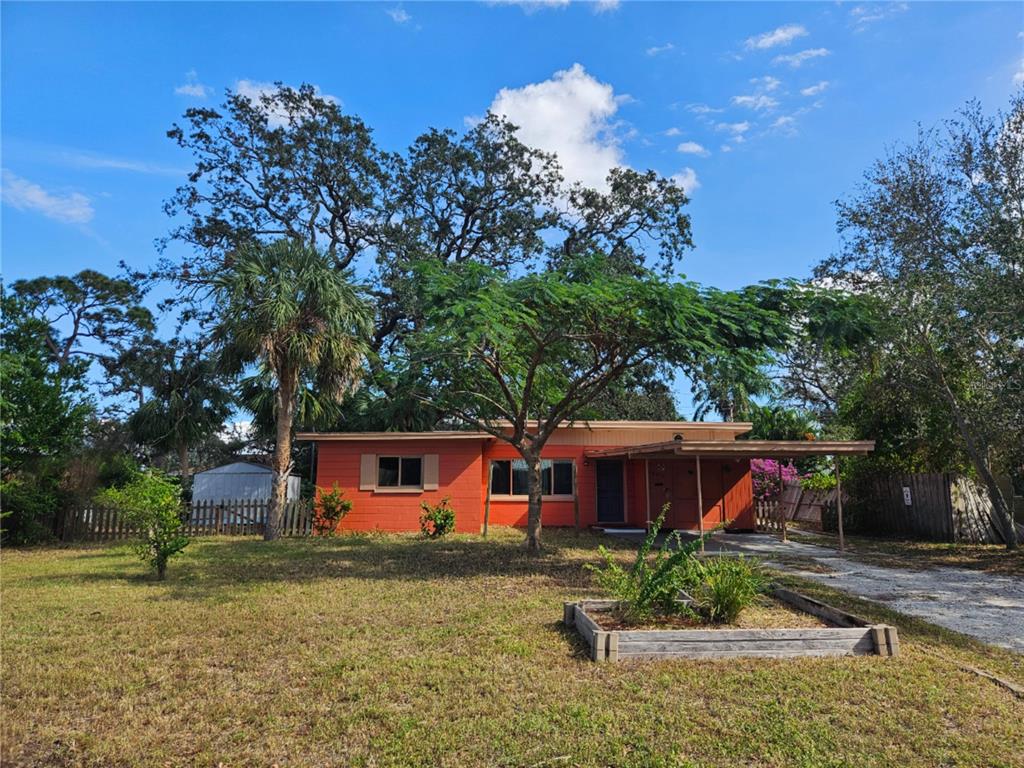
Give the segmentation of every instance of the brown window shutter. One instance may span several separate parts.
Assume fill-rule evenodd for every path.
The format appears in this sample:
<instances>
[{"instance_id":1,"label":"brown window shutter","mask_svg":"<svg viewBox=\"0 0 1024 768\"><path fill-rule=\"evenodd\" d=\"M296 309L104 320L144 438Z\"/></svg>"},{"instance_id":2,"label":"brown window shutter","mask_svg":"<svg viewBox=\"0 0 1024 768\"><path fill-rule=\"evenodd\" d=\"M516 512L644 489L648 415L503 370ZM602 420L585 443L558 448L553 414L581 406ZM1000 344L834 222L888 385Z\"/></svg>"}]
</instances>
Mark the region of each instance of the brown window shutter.
<instances>
[{"instance_id":1,"label":"brown window shutter","mask_svg":"<svg viewBox=\"0 0 1024 768\"><path fill-rule=\"evenodd\" d=\"M359 490L374 490L376 483L376 454L362 454L360 458L360 475Z\"/></svg>"},{"instance_id":2,"label":"brown window shutter","mask_svg":"<svg viewBox=\"0 0 1024 768\"><path fill-rule=\"evenodd\" d=\"M439 454L426 454L423 458L423 490L437 490L439 486Z\"/></svg>"}]
</instances>

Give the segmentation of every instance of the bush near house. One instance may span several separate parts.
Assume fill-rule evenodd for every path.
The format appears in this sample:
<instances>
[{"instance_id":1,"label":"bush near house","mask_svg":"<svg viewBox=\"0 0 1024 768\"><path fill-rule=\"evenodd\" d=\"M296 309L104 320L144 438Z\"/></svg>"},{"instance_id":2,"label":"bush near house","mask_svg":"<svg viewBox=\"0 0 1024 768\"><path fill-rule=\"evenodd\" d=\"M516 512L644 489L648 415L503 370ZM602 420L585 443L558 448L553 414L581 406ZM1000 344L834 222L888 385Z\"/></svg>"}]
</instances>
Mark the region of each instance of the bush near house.
<instances>
[{"instance_id":1,"label":"bush near house","mask_svg":"<svg viewBox=\"0 0 1024 768\"><path fill-rule=\"evenodd\" d=\"M340 488L338 484L334 483L329 491L320 490L316 501L314 523L315 535L326 536L334 535L337 531L339 525L344 518L351 510L353 506L352 500L344 498L344 490Z\"/></svg>"},{"instance_id":2,"label":"bush near house","mask_svg":"<svg viewBox=\"0 0 1024 768\"><path fill-rule=\"evenodd\" d=\"M420 525L422 533L426 536L432 538L442 537L452 532L455 527L455 512L450 505L450 498L446 496L436 505L431 505L425 501L421 503L422 514L420 518Z\"/></svg>"}]
</instances>

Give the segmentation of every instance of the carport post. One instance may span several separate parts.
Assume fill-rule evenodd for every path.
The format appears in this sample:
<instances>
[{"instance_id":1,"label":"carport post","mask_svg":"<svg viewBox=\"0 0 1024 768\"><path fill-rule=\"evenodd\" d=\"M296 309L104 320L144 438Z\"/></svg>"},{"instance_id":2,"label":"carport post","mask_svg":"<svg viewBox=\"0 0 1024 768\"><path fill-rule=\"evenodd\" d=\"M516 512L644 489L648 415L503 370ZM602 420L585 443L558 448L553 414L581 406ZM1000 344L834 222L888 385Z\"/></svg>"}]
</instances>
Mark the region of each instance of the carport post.
<instances>
[{"instance_id":1,"label":"carport post","mask_svg":"<svg viewBox=\"0 0 1024 768\"><path fill-rule=\"evenodd\" d=\"M839 551L844 551L845 547L843 524L842 493L839 455L834 456L836 480L836 497L837 519L837 524L839 543Z\"/></svg>"},{"instance_id":2,"label":"carport post","mask_svg":"<svg viewBox=\"0 0 1024 768\"><path fill-rule=\"evenodd\" d=\"M705 551L703 513L704 515L702 492L701 459L699 453L696 457L697 501L698 499L698 516L700 540L700 549L702 553Z\"/></svg>"},{"instance_id":3,"label":"carport post","mask_svg":"<svg viewBox=\"0 0 1024 768\"><path fill-rule=\"evenodd\" d=\"M782 539L783 543L787 541L787 532L786 513L783 504L783 498L785 487L783 477L783 471L782 460L778 459L778 474L779 488L778 507L780 520Z\"/></svg>"}]
</instances>

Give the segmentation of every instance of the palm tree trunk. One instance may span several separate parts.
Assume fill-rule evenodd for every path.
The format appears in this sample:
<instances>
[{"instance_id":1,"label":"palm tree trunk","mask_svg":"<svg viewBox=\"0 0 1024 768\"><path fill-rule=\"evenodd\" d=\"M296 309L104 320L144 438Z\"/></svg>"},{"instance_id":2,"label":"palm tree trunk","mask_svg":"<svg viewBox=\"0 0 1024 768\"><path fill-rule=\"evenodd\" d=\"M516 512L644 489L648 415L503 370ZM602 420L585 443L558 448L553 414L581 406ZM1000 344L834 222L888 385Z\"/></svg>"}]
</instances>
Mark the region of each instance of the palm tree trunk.
<instances>
[{"instance_id":1,"label":"palm tree trunk","mask_svg":"<svg viewBox=\"0 0 1024 768\"><path fill-rule=\"evenodd\" d=\"M187 492L189 488L189 484L191 477L191 469L187 444L183 443L179 443L177 447L179 463L179 472L181 483L182 492Z\"/></svg>"},{"instance_id":2,"label":"palm tree trunk","mask_svg":"<svg viewBox=\"0 0 1024 768\"><path fill-rule=\"evenodd\" d=\"M276 397L277 402L276 425L276 436L273 460L273 487L263 539L270 541L279 537L281 514L287 501L287 486L291 468L291 434L294 417L294 399L292 382L281 376Z\"/></svg>"}]
</instances>

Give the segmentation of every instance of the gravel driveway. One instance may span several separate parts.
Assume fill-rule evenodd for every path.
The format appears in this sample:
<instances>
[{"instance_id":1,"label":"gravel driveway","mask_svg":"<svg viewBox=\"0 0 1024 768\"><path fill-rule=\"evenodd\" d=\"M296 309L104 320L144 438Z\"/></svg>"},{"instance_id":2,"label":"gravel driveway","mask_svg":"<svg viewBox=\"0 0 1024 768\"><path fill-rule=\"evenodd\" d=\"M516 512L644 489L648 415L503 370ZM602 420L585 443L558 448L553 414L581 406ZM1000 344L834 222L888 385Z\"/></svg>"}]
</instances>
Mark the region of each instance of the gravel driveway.
<instances>
[{"instance_id":1,"label":"gravel driveway","mask_svg":"<svg viewBox=\"0 0 1024 768\"><path fill-rule=\"evenodd\" d=\"M1024 578L991 574L982 571L942 567L922 571L869 565L841 556L836 550L797 542L784 542L772 536L758 534L742 535L719 535L714 538L727 548L768 558L783 556L808 558L829 569L825 574L790 565L785 568L794 574L889 606L893 609L966 634L988 643L1024 653Z\"/></svg>"}]
</instances>

